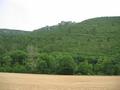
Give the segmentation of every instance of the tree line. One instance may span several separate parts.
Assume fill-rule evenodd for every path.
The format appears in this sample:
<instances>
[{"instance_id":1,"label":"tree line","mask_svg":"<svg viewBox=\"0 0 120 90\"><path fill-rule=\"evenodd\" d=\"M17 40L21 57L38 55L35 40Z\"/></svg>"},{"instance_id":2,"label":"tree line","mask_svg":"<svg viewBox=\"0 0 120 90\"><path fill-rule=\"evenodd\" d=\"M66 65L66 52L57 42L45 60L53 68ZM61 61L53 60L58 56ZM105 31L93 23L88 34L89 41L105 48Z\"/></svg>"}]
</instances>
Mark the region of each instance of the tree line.
<instances>
[{"instance_id":1,"label":"tree line","mask_svg":"<svg viewBox=\"0 0 120 90\"><path fill-rule=\"evenodd\" d=\"M87 58L83 57L79 54L74 54L62 52L46 53L38 53L31 49L30 52L25 52L21 50L17 50L4 55L1 57L0 58L0 72L7 72L32 73L49 74L56 74L73 75L120 75L120 63L117 62L120 62L120 57L118 56L114 57L114 59L108 60L97 58Z\"/></svg>"}]
</instances>

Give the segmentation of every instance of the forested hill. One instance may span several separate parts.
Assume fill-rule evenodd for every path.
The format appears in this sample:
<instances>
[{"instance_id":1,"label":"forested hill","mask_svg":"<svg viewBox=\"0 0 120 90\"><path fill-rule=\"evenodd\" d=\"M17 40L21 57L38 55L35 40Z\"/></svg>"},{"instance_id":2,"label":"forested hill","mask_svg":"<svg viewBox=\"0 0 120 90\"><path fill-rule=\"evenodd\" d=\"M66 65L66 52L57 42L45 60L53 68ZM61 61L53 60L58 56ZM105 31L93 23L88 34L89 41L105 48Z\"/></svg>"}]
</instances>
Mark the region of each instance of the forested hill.
<instances>
[{"instance_id":1,"label":"forested hill","mask_svg":"<svg viewBox=\"0 0 120 90\"><path fill-rule=\"evenodd\" d=\"M120 74L120 17L101 17L99 18L94 18L83 21L79 23L71 22L65 22L63 21L57 25L51 26L47 26L31 32L25 31L14 30L0 29L0 71L17 72L43 73L58 74L110 74ZM68 64L68 63L73 63L69 65ZM57 69L58 71L54 70ZM8 67L5 66L10 66ZM56 66L54 67L51 66Z\"/></svg>"},{"instance_id":2,"label":"forested hill","mask_svg":"<svg viewBox=\"0 0 120 90\"><path fill-rule=\"evenodd\" d=\"M45 51L59 51L76 52L80 52L81 54L94 55L110 55L110 56L114 54L114 55L120 52L119 46L120 42L119 37L120 39L120 17L107 17L105 18L97 18L86 20L80 23L68 22L62 22L55 26L50 27L46 27L35 31L33 32L37 35L34 36L39 36L40 39L43 39L40 42L45 44L44 47L39 44L38 44L40 48L44 48Z\"/></svg>"}]
</instances>

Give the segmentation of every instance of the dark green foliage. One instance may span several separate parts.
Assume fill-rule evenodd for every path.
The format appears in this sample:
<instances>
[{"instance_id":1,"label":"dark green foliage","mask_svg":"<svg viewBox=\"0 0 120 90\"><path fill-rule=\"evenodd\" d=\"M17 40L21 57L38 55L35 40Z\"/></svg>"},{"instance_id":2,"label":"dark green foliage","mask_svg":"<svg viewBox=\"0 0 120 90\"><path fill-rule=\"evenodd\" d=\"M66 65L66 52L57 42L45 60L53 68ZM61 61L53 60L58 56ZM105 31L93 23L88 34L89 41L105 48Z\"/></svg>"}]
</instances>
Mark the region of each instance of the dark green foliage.
<instances>
[{"instance_id":1,"label":"dark green foliage","mask_svg":"<svg viewBox=\"0 0 120 90\"><path fill-rule=\"evenodd\" d=\"M25 60L27 59L27 54L25 52L18 50L12 52L11 51L10 56L12 60L12 64L25 64Z\"/></svg>"},{"instance_id":2,"label":"dark green foliage","mask_svg":"<svg viewBox=\"0 0 120 90\"><path fill-rule=\"evenodd\" d=\"M11 57L6 55L7 56L5 56L0 60L2 61L1 66L11 66L12 60L12 58Z\"/></svg>"},{"instance_id":3,"label":"dark green foliage","mask_svg":"<svg viewBox=\"0 0 120 90\"><path fill-rule=\"evenodd\" d=\"M51 26L47 26L37 30L31 31L33 32L25 31L1 29L0 30L0 71L3 72L17 72L32 73L36 73L57 74L75 74L94 75L92 74L99 75L120 75L120 17L102 17L100 18L95 18L86 20L80 23L70 22L65 22L63 21L57 25Z\"/></svg>"},{"instance_id":4,"label":"dark green foliage","mask_svg":"<svg viewBox=\"0 0 120 90\"><path fill-rule=\"evenodd\" d=\"M23 73L28 72L25 66L23 65L17 64L13 66L12 67L11 72Z\"/></svg>"},{"instance_id":5,"label":"dark green foliage","mask_svg":"<svg viewBox=\"0 0 120 90\"><path fill-rule=\"evenodd\" d=\"M93 73L93 72L92 69L93 71L92 67L93 69L92 64L89 64L88 61L84 60L86 61L80 63L78 66L78 72L76 73L83 75L89 75Z\"/></svg>"},{"instance_id":6,"label":"dark green foliage","mask_svg":"<svg viewBox=\"0 0 120 90\"><path fill-rule=\"evenodd\" d=\"M57 73L58 71L58 74L67 74L65 75L70 74L74 74L76 69L76 64L71 56L67 55L62 55L64 56L60 57L58 69Z\"/></svg>"},{"instance_id":7,"label":"dark green foliage","mask_svg":"<svg viewBox=\"0 0 120 90\"><path fill-rule=\"evenodd\" d=\"M37 68L38 72L43 73L55 73L56 66L56 62L53 56L51 55L46 54L48 53L41 53L38 58L37 63Z\"/></svg>"},{"instance_id":8,"label":"dark green foliage","mask_svg":"<svg viewBox=\"0 0 120 90\"><path fill-rule=\"evenodd\" d=\"M40 73L46 73L44 74L48 73L48 69L49 69L45 60L39 60L37 63L37 72Z\"/></svg>"}]
</instances>

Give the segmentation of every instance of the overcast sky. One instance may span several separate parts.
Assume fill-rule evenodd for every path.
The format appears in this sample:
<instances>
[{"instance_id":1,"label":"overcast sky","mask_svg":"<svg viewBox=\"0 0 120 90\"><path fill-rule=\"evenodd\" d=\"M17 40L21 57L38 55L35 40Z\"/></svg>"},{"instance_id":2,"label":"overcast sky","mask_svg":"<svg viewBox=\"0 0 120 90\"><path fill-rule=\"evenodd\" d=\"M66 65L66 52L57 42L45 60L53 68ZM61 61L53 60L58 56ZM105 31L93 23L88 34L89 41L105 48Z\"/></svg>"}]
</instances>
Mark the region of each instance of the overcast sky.
<instances>
[{"instance_id":1,"label":"overcast sky","mask_svg":"<svg viewBox=\"0 0 120 90\"><path fill-rule=\"evenodd\" d=\"M43 27L47 25L54 25L60 22L61 21L74 21L79 22L89 18L105 16L120 16L120 0L0 0L0 28L18 29L27 30L32 30Z\"/></svg>"}]
</instances>

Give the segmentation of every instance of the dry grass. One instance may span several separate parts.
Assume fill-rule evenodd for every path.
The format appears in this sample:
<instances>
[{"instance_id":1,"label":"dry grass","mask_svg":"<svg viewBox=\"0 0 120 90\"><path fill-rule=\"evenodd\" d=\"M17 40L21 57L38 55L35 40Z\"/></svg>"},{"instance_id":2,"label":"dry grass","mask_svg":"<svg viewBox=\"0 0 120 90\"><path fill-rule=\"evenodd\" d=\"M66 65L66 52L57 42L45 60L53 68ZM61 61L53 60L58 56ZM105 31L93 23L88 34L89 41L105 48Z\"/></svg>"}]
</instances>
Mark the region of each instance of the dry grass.
<instances>
[{"instance_id":1,"label":"dry grass","mask_svg":"<svg viewBox=\"0 0 120 90\"><path fill-rule=\"evenodd\" d=\"M32 74L23 74L7 73L0 73L0 90L120 90L120 76L65 76L61 75L63 76L55 75L42 75L36 74L38 75Z\"/></svg>"}]
</instances>

